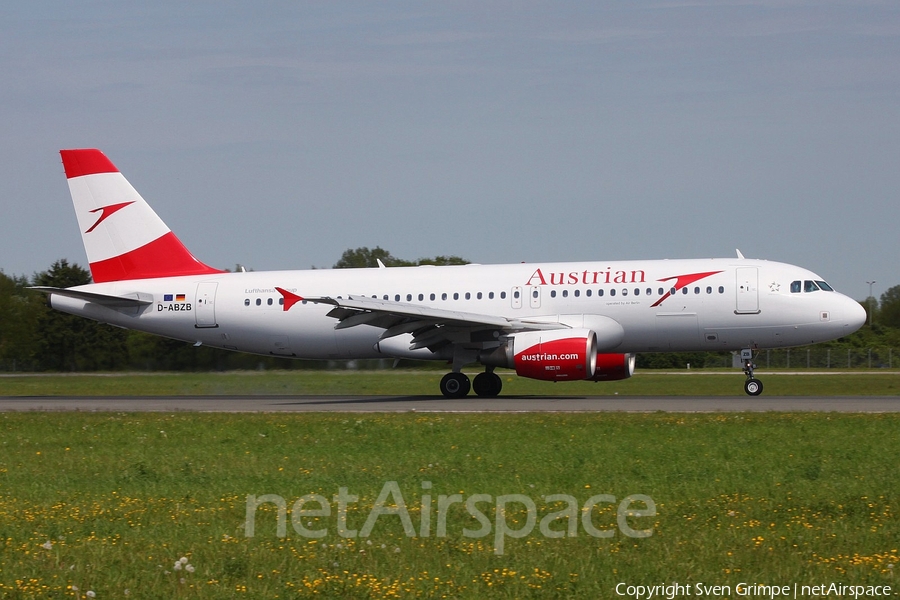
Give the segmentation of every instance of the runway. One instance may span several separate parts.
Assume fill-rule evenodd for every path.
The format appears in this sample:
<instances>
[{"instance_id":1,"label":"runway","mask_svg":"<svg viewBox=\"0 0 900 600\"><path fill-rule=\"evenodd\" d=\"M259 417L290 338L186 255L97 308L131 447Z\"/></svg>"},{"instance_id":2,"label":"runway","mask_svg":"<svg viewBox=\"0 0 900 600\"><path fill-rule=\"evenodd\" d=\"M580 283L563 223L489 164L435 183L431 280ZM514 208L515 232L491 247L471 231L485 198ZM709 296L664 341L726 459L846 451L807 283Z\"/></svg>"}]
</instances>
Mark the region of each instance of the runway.
<instances>
[{"instance_id":1,"label":"runway","mask_svg":"<svg viewBox=\"0 0 900 600\"><path fill-rule=\"evenodd\" d=\"M531 396L502 396L494 398L469 397L451 400L440 396L186 396L148 397L130 396L126 397L0 397L0 412L51 411L114 412L418 412L504 413L527 412L739 412L824 412L869 413L900 412L900 396L845 396L835 397L765 396L753 398L748 396L720 397L583 396L563 397Z\"/></svg>"}]
</instances>

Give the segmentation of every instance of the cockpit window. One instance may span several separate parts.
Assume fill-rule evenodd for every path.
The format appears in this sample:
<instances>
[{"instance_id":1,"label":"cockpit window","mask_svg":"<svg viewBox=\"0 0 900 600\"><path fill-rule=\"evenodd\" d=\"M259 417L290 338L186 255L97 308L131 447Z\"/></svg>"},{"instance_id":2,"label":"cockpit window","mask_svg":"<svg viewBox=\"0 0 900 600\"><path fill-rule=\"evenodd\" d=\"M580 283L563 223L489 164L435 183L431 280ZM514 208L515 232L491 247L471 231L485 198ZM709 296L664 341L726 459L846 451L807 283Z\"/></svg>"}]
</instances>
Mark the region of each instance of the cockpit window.
<instances>
[{"instance_id":1,"label":"cockpit window","mask_svg":"<svg viewBox=\"0 0 900 600\"><path fill-rule=\"evenodd\" d=\"M819 281L817 280L816 282L820 289L826 291L832 292L834 290L830 285L823 281Z\"/></svg>"},{"instance_id":2,"label":"cockpit window","mask_svg":"<svg viewBox=\"0 0 900 600\"><path fill-rule=\"evenodd\" d=\"M790 286L790 292L793 293L800 293L802 288L801 285L801 281L797 280L799 281L793 281Z\"/></svg>"},{"instance_id":3,"label":"cockpit window","mask_svg":"<svg viewBox=\"0 0 900 600\"><path fill-rule=\"evenodd\" d=\"M804 292L811 292L818 291L819 288L814 281L808 280L804 280Z\"/></svg>"}]
</instances>

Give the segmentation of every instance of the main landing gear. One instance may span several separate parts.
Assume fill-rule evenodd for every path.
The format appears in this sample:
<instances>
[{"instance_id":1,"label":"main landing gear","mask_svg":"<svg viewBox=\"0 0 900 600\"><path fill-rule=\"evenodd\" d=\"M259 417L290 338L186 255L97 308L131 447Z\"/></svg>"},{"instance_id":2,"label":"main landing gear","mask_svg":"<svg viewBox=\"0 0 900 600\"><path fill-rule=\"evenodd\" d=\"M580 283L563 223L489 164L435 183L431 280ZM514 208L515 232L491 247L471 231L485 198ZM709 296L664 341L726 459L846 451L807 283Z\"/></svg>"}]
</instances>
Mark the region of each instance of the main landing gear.
<instances>
[{"instance_id":1,"label":"main landing gear","mask_svg":"<svg viewBox=\"0 0 900 600\"><path fill-rule=\"evenodd\" d=\"M744 389L747 394L753 396L757 396L761 394L763 390L763 386L762 382L754 377L754 370L756 367L752 360L752 349L745 349L741 351L741 355L744 365L744 369L743 370L747 377L744 384Z\"/></svg>"},{"instance_id":2,"label":"main landing gear","mask_svg":"<svg viewBox=\"0 0 900 600\"><path fill-rule=\"evenodd\" d=\"M445 375L440 382L440 389L442 394L448 398L461 398L467 395L472 388L479 397L494 397L498 395L502 388L502 379L492 371L486 371L475 376L474 381L470 382L469 378L464 374L460 372L452 372Z\"/></svg>"}]
</instances>

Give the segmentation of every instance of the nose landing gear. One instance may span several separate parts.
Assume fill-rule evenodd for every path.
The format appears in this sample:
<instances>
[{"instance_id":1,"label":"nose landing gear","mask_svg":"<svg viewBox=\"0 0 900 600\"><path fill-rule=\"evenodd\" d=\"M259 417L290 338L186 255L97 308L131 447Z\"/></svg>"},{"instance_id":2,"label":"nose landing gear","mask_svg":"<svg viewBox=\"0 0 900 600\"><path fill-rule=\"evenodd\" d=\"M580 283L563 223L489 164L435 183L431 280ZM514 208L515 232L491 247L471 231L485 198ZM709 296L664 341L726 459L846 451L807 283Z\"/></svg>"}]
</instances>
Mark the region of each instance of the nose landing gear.
<instances>
[{"instance_id":1,"label":"nose landing gear","mask_svg":"<svg viewBox=\"0 0 900 600\"><path fill-rule=\"evenodd\" d=\"M744 383L744 389L747 395L756 396L761 394L763 390L763 386L762 382L754 377L754 369L756 368L756 364L752 360L752 349L743 349L740 354L744 364L743 372L748 376Z\"/></svg>"}]
</instances>

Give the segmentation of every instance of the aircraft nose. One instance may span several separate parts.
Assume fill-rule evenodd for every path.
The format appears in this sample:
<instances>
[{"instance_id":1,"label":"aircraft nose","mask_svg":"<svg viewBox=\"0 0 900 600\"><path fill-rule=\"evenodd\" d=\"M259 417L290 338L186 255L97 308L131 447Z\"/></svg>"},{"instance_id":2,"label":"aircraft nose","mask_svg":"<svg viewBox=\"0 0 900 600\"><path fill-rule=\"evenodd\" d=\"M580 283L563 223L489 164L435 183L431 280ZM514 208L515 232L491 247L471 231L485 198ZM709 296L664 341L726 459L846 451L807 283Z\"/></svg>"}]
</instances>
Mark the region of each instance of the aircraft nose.
<instances>
[{"instance_id":1,"label":"aircraft nose","mask_svg":"<svg viewBox=\"0 0 900 600\"><path fill-rule=\"evenodd\" d=\"M860 303L846 296L843 299L845 300L844 304L843 315L846 326L851 330L846 333L851 333L859 329L866 321L867 317L867 313Z\"/></svg>"}]
</instances>

